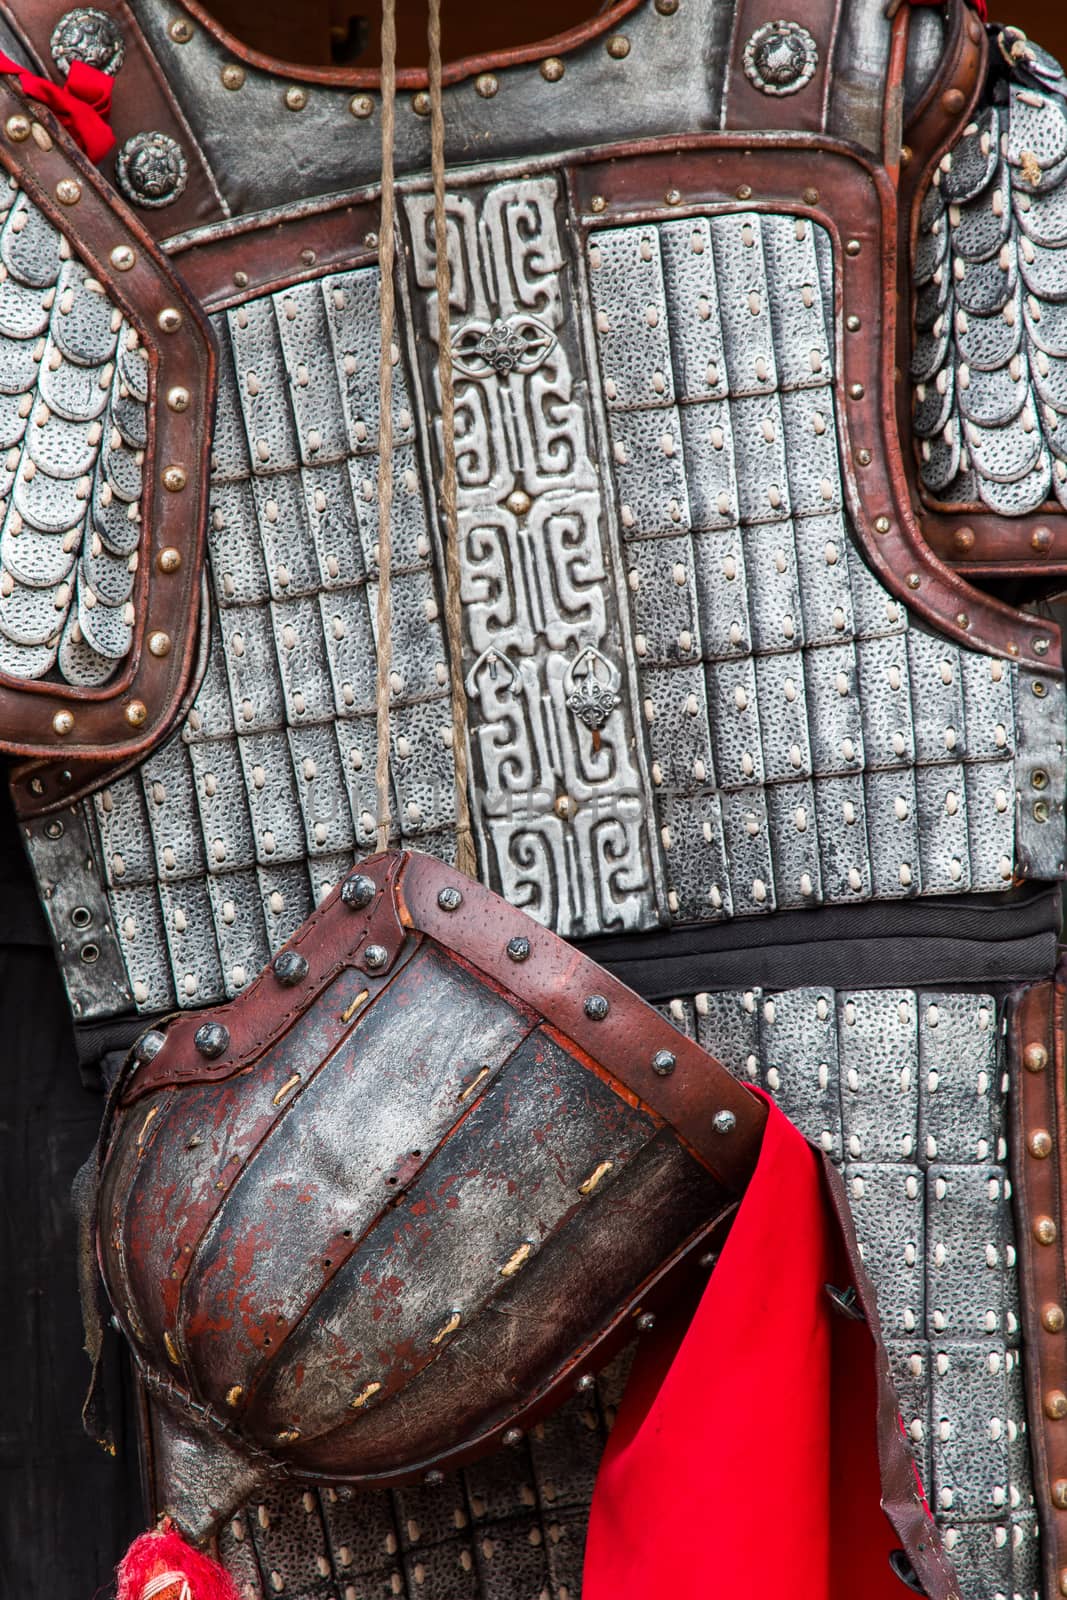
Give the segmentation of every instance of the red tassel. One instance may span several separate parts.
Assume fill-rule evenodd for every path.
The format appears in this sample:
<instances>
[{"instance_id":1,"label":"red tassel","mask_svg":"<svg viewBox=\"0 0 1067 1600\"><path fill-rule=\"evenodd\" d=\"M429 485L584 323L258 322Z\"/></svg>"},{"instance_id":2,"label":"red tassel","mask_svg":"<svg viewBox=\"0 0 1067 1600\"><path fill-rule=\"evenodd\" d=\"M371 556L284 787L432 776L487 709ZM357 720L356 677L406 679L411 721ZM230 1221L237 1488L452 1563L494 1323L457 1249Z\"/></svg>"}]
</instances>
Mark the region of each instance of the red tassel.
<instances>
[{"instance_id":1,"label":"red tassel","mask_svg":"<svg viewBox=\"0 0 1067 1600\"><path fill-rule=\"evenodd\" d=\"M217 1562L193 1549L173 1527L167 1518L159 1529L139 1536L130 1547L117 1570L118 1587L116 1600L241 1600L231 1578Z\"/></svg>"}]
</instances>

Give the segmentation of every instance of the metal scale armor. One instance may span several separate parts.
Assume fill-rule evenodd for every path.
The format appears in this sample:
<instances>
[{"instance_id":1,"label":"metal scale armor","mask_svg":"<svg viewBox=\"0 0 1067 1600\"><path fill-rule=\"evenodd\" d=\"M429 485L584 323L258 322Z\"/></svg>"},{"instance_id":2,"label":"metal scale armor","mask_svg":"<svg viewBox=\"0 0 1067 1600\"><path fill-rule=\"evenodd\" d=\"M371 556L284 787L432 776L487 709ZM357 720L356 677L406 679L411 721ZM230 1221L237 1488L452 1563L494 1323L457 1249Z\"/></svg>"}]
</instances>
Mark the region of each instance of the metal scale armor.
<instances>
[{"instance_id":1,"label":"metal scale armor","mask_svg":"<svg viewBox=\"0 0 1067 1600\"><path fill-rule=\"evenodd\" d=\"M990 592L1037 601L1067 570L1067 270L1067 79L1053 60L1009 30L985 30L959 0L890 22L880 0L804 0L786 20L757 0L626 0L553 44L449 68L445 93L465 685L469 701L472 815L481 882L616 972L743 1080L761 1084L843 1170L917 1460L966 1598L1067 1593L1067 1383L1056 1161L1063 1130L1061 992L1053 973L1064 850L1065 700L1058 631L1036 603L1017 611ZM379 105L373 75L292 70L243 50L189 0L107 0L0 4L0 47L59 79L77 58L114 74L117 153L98 182L5 84L0 156L9 175L0 235L0 702L24 833L87 1056L122 1049L164 1012L205 1011L242 993L375 840ZM613 1367L526 1436L435 1483L355 1494L342 1483L250 1502L221 1532L221 1555L250 1596L502 1600L579 1594L584 1515L620 1381ZM400 844L451 860L455 817L440 523L436 316L425 90L417 74L402 75L397 135L400 330L394 362L393 788ZM149 1447L149 1494L162 1506L168 1489Z\"/></svg>"}]
</instances>

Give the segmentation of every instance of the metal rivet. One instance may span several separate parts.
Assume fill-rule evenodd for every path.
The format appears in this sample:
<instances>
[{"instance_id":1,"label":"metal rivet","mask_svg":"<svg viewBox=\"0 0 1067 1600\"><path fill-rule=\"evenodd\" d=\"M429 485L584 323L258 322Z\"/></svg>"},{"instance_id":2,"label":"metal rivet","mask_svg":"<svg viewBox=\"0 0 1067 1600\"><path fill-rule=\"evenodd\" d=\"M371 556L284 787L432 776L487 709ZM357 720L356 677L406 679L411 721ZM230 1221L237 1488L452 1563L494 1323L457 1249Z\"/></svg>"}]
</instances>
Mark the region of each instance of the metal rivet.
<instances>
[{"instance_id":1,"label":"metal rivet","mask_svg":"<svg viewBox=\"0 0 1067 1600\"><path fill-rule=\"evenodd\" d=\"M178 414L187 410L190 404L191 398L189 390L182 385L176 385L167 391L166 399L167 407Z\"/></svg>"},{"instance_id":2,"label":"metal rivet","mask_svg":"<svg viewBox=\"0 0 1067 1600\"><path fill-rule=\"evenodd\" d=\"M80 183L76 180L71 178L64 178L57 183L55 189L56 198L63 204L69 206L77 204L81 197L82 192Z\"/></svg>"},{"instance_id":3,"label":"metal rivet","mask_svg":"<svg viewBox=\"0 0 1067 1600\"><path fill-rule=\"evenodd\" d=\"M516 1427L507 1429L503 1435L502 1442L508 1446L513 1446L521 1442L523 1435L522 1430Z\"/></svg>"},{"instance_id":4,"label":"metal rivet","mask_svg":"<svg viewBox=\"0 0 1067 1600\"><path fill-rule=\"evenodd\" d=\"M846 322L846 327L849 332L859 332L862 326L861 320L858 315L852 314L847 317Z\"/></svg>"},{"instance_id":5,"label":"metal rivet","mask_svg":"<svg viewBox=\"0 0 1067 1600\"><path fill-rule=\"evenodd\" d=\"M1050 641L1044 637L1035 637L1032 642L1032 649L1036 655L1043 656L1048 653L1050 646Z\"/></svg>"},{"instance_id":6,"label":"metal rivet","mask_svg":"<svg viewBox=\"0 0 1067 1600\"><path fill-rule=\"evenodd\" d=\"M736 198L743 201L750 199L753 193L752 187L747 184L740 184L735 192Z\"/></svg>"},{"instance_id":7,"label":"metal rivet","mask_svg":"<svg viewBox=\"0 0 1067 1600\"><path fill-rule=\"evenodd\" d=\"M361 872L348 877L341 885L340 898L349 909L360 910L365 909L373 899L377 891L375 881Z\"/></svg>"},{"instance_id":8,"label":"metal rivet","mask_svg":"<svg viewBox=\"0 0 1067 1600\"><path fill-rule=\"evenodd\" d=\"M459 908L463 899L462 893L456 887L445 887L438 893L438 906L446 912L453 912Z\"/></svg>"},{"instance_id":9,"label":"metal rivet","mask_svg":"<svg viewBox=\"0 0 1067 1600\"><path fill-rule=\"evenodd\" d=\"M316 263L317 257L316 252L312 249L306 248L301 251L300 256L301 262L306 266L312 266Z\"/></svg>"},{"instance_id":10,"label":"metal rivet","mask_svg":"<svg viewBox=\"0 0 1067 1600\"><path fill-rule=\"evenodd\" d=\"M228 63L223 67L220 75L223 86L230 90L238 90L244 85L246 76L244 68L236 63Z\"/></svg>"},{"instance_id":11,"label":"metal rivet","mask_svg":"<svg viewBox=\"0 0 1067 1600\"><path fill-rule=\"evenodd\" d=\"M854 383L849 386L849 394L852 399L859 400L863 398L865 393L864 385L858 383Z\"/></svg>"},{"instance_id":12,"label":"metal rivet","mask_svg":"<svg viewBox=\"0 0 1067 1600\"><path fill-rule=\"evenodd\" d=\"M177 308L167 307L159 312L157 319L158 327L165 333L174 333L180 329L183 321L181 312Z\"/></svg>"},{"instance_id":13,"label":"metal rivet","mask_svg":"<svg viewBox=\"0 0 1067 1600\"><path fill-rule=\"evenodd\" d=\"M188 480L185 469L176 465L172 465L165 468L161 476L164 487L171 493L176 493L185 489Z\"/></svg>"},{"instance_id":14,"label":"metal rivet","mask_svg":"<svg viewBox=\"0 0 1067 1600\"><path fill-rule=\"evenodd\" d=\"M444 1482L444 1472L440 1469L434 1468L427 1471L424 1476L423 1482L429 1486L437 1486Z\"/></svg>"},{"instance_id":15,"label":"metal rivet","mask_svg":"<svg viewBox=\"0 0 1067 1600\"><path fill-rule=\"evenodd\" d=\"M872 452L866 448L860 448L856 453L856 457L857 463L861 466L866 466L870 465L872 458Z\"/></svg>"},{"instance_id":16,"label":"metal rivet","mask_svg":"<svg viewBox=\"0 0 1067 1600\"><path fill-rule=\"evenodd\" d=\"M1050 819L1050 809L1048 801L1041 799L1034 802L1032 809L1032 813L1034 820L1041 824L1047 823Z\"/></svg>"},{"instance_id":17,"label":"metal rivet","mask_svg":"<svg viewBox=\"0 0 1067 1600\"><path fill-rule=\"evenodd\" d=\"M1032 771L1030 780L1031 786L1037 790L1044 790L1049 784L1049 775L1044 769L1037 768Z\"/></svg>"},{"instance_id":18,"label":"metal rivet","mask_svg":"<svg viewBox=\"0 0 1067 1600\"><path fill-rule=\"evenodd\" d=\"M1060 1420L1067 1416L1067 1395L1061 1390L1051 1390L1044 1397L1044 1409L1047 1416L1052 1420Z\"/></svg>"},{"instance_id":19,"label":"metal rivet","mask_svg":"<svg viewBox=\"0 0 1067 1600\"><path fill-rule=\"evenodd\" d=\"M94 964L99 959L100 951L99 946L94 943L88 943L80 949L79 954L81 961L86 964Z\"/></svg>"},{"instance_id":20,"label":"metal rivet","mask_svg":"<svg viewBox=\"0 0 1067 1600\"><path fill-rule=\"evenodd\" d=\"M855 257L859 255L862 247L859 241L855 239L850 239L846 245L846 254L850 257Z\"/></svg>"},{"instance_id":21,"label":"metal rivet","mask_svg":"<svg viewBox=\"0 0 1067 1600\"><path fill-rule=\"evenodd\" d=\"M674 187L665 192L664 199L666 204L670 206L676 206L681 203L682 196L679 190Z\"/></svg>"},{"instance_id":22,"label":"metal rivet","mask_svg":"<svg viewBox=\"0 0 1067 1600\"><path fill-rule=\"evenodd\" d=\"M482 98L492 98L497 94L499 86L497 77L491 73L484 73L477 76L474 85L477 92Z\"/></svg>"},{"instance_id":23,"label":"metal rivet","mask_svg":"<svg viewBox=\"0 0 1067 1600\"><path fill-rule=\"evenodd\" d=\"M1041 1128L1032 1131L1028 1138L1028 1148L1031 1156L1037 1159L1045 1159L1052 1151L1052 1140L1050 1132L1046 1129Z\"/></svg>"},{"instance_id":24,"label":"metal rivet","mask_svg":"<svg viewBox=\"0 0 1067 1600\"><path fill-rule=\"evenodd\" d=\"M733 1132L736 1127L736 1115L731 1111L724 1109L716 1113L713 1119L713 1126L716 1132L723 1135Z\"/></svg>"},{"instance_id":25,"label":"metal rivet","mask_svg":"<svg viewBox=\"0 0 1067 1600\"><path fill-rule=\"evenodd\" d=\"M529 939L523 936L518 936L510 940L506 947L506 952L509 958L516 963L525 961L529 957L531 948Z\"/></svg>"},{"instance_id":26,"label":"metal rivet","mask_svg":"<svg viewBox=\"0 0 1067 1600\"><path fill-rule=\"evenodd\" d=\"M43 830L47 838L54 841L62 837L64 833L64 825L62 821L58 819L54 819L46 823Z\"/></svg>"},{"instance_id":27,"label":"metal rivet","mask_svg":"<svg viewBox=\"0 0 1067 1600\"><path fill-rule=\"evenodd\" d=\"M1015 657L1019 655L1019 647L1016 641L1008 641L1005 646L1005 650L1010 656Z\"/></svg>"},{"instance_id":28,"label":"metal rivet","mask_svg":"<svg viewBox=\"0 0 1067 1600\"><path fill-rule=\"evenodd\" d=\"M565 63L559 57L549 57L542 62L540 69L542 77L549 82L558 82L565 74Z\"/></svg>"},{"instance_id":29,"label":"metal rivet","mask_svg":"<svg viewBox=\"0 0 1067 1600\"><path fill-rule=\"evenodd\" d=\"M642 1312L635 1320L635 1326L639 1332L649 1332L654 1328L656 1319L654 1313L650 1312Z\"/></svg>"},{"instance_id":30,"label":"metal rivet","mask_svg":"<svg viewBox=\"0 0 1067 1600\"><path fill-rule=\"evenodd\" d=\"M956 86L947 90L942 96L942 105L945 111L953 115L961 111L965 103L965 97L963 91Z\"/></svg>"},{"instance_id":31,"label":"metal rivet","mask_svg":"<svg viewBox=\"0 0 1067 1600\"><path fill-rule=\"evenodd\" d=\"M890 520L886 515L881 515L875 518L873 526L877 534L884 535L890 532L891 526Z\"/></svg>"},{"instance_id":32,"label":"metal rivet","mask_svg":"<svg viewBox=\"0 0 1067 1600\"><path fill-rule=\"evenodd\" d=\"M1062 1569L1059 1575L1059 1590L1061 1595L1067 1596L1067 1569Z\"/></svg>"},{"instance_id":33,"label":"metal rivet","mask_svg":"<svg viewBox=\"0 0 1067 1600\"><path fill-rule=\"evenodd\" d=\"M29 138L31 129L30 119L22 114L16 114L9 117L5 124L5 130L8 137L14 142L21 143Z\"/></svg>"},{"instance_id":34,"label":"metal rivet","mask_svg":"<svg viewBox=\"0 0 1067 1600\"><path fill-rule=\"evenodd\" d=\"M182 43L189 42L193 36L193 28L189 21L183 18L178 18L171 22L168 32L173 42Z\"/></svg>"},{"instance_id":35,"label":"metal rivet","mask_svg":"<svg viewBox=\"0 0 1067 1600\"><path fill-rule=\"evenodd\" d=\"M45 790L44 782L38 777L32 777L29 782L29 786L30 792L36 796L40 796L44 794Z\"/></svg>"},{"instance_id":36,"label":"metal rivet","mask_svg":"<svg viewBox=\"0 0 1067 1600\"><path fill-rule=\"evenodd\" d=\"M629 55L631 48L631 43L625 35L617 34L610 37L606 42L606 50L609 56L618 60L624 59Z\"/></svg>"},{"instance_id":37,"label":"metal rivet","mask_svg":"<svg viewBox=\"0 0 1067 1600\"><path fill-rule=\"evenodd\" d=\"M1063 1308L1055 1303L1048 1303L1042 1308L1041 1317L1042 1325L1045 1331L1055 1334L1062 1332L1066 1321Z\"/></svg>"},{"instance_id":38,"label":"metal rivet","mask_svg":"<svg viewBox=\"0 0 1067 1600\"><path fill-rule=\"evenodd\" d=\"M507 508L514 516L522 516L529 512L532 504L531 498L524 490L515 490L508 495L505 503Z\"/></svg>"},{"instance_id":39,"label":"metal rivet","mask_svg":"<svg viewBox=\"0 0 1067 1600\"><path fill-rule=\"evenodd\" d=\"M287 108L295 112L301 111L306 107L308 100L307 90L299 86L293 85L286 90L284 98Z\"/></svg>"},{"instance_id":40,"label":"metal rivet","mask_svg":"<svg viewBox=\"0 0 1067 1600\"><path fill-rule=\"evenodd\" d=\"M1033 1236L1038 1243L1044 1246L1048 1246L1055 1242L1057 1235L1057 1229L1054 1220L1048 1216L1039 1216L1034 1221L1032 1228Z\"/></svg>"},{"instance_id":41,"label":"metal rivet","mask_svg":"<svg viewBox=\"0 0 1067 1600\"><path fill-rule=\"evenodd\" d=\"M912 572L907 575L906 580L907 587L912 590L918 590L921 584L921 580L919 574Z\"/></svg>"},{"instance_id":42,"label":"metal rivet","mask_svg":"<svg viewBox=\"0 0 1067 1600\"><path fill-rule=\"evenodd\" d=\"M384 966L388 960L388 951L384 946L377 944L371 944L366 947L364 954L365 965L370 969L375 970Z\"/></svg>"},{"instance_id":43,"label":"metal rivet","mask_svg":"<svg viewBox=\"0 0 1067 1600\"><path fill-rule=\"evenodd\" d=\"M194 1036L195 1047L205 1058L214 1059L222 1056L229 1049L230 1037L228 1029L222 1024L215 1022L206 1022L198 1028Z\"/></svg>"},{"instance_id":44,"label":"metal rivet","mask_svg":"<svg viewBox=\"0 0 1067 1600\"><path fill-rule=\"evenodd\" d=\"M349 110L352 115L363 120L373 115L374 106L373 100L368 94L359 94L352 97L349 102Z\"/></svg>"},{"instance_id":45,"label":"metal rivet","mask_svg":"<svg viewBox=\"0 0 1067 1600\"><path fill-rule=\"evenodd\" d=\"M563 821L571 821L577 814L579 809L576 800L565 794L558 797L554 803L555 814Z\"/></svg>"},{"instance_id":46,"label":"metal rivet","mask_svg":"<svg viewBox=\"0 0 1067 1600\"><path fill-rule=\"evenodd\" d=\"M91 908L79 905L72 909L70 920L73 926L79 930L83 930L90 926L93 920Z\"/></svg>"},{"instance_id":47,"label":"metal rivet","mask_svg":"<svg viewBox=\"0 0 1067 1600\"><path fill-rule=\"evenodd\" d=\"M586 998L584 1005L585 1015L591 1020L600 1021L607 1017L610 1008L608 1000L604 996L598 995L593 995Z\"/></svg>"},{"instance_id":48,"label":"metal rivet","mask_svg":"<svg viewBox=\"0 0 1067 1600\"><path fill-rule=\"evenodd\" d=\"M965 630L969 629L971 625L971 620L968 613L963 610L955 614L955 620L958 626Z\"/></svg>"},{"instance_id":49,"label":"metal rivet","mask_svg":"<svg viewBox=\"0 0 1067 1600\"><path fill-rule=\"evenodd\" d=\"M236 270L233 274L233 282L236 287L241 288L247 287L249 280L247 272L240 270Z\"/></svg>"},{"instance_id":50,"label":"metal rivet","mask_svg":"<svg viewBox=\"0 0 1067 1600\"><path fill-rule=\"evenodd\" d=\"M429 116L431 111L431 100L427 91L419 91L413 96L412 103L413 110L420 116Z\"/></svg>"},{"instance_id":51,"label":"metal rivet","mask_svg":"<svg viewBox=\"0 0 1067 1600\"><path fill-rule=\"evenodd\" d=\"M906 144L902 144L900 151L900 162L901 166L906 167L909 165L913 158L914 153L911 147Z\"/></svg>"},{"instance_id":52,"label":"metal rivet","mask_svg":"<svg viewBox=\"0 0 1067 1600\"><path fill-rule=\"evenodd\" d=\"M1051 1486L1051 1497L1054 1505L1059 1509L1067 1509L1067 1479L1054 1480Z\"/></svg>"},{"instance_id":53,"label":"metal rivet","mask_svg":"<svg viewBox=\"0 0 1067 1600\"><path fill-rule=\"evenodd\" d=\"M673 1072L677 1063L676 1055L672 1051L662 1048L653 1055L651 1064L653 1069L658 1075L666 1076Z\"/></svg>"},{"instance_id":54,"label":"metal rivet","mask_svg":"<svg viewBox=\"0 0 1067 1600\"><path fill-rule=\"evenodd\" d=\"M279 953L273 963L273 970L276 978L283 985L289 987L299 984L308 976L309 966L307 959L297 951L286 950Z\"/></svg>"},{"instance_id":55,"label":"metal rivet","mask_svg":"<svg viewBox=\"0 0 1067 1600\"><path fill-rule=\"evenodd\" d=\"M133 249L127 245L121 244L113 248L110 253L111 264L119 271L128 271L132 269L136 260L136 255Z\"/></svg>"},{"instance_id":56,"label":"metal rivet","mask_svg":"<svg viewBox=\"0 0 1067 1600\"><path fill-rule=\"evenodd\" d=\"M1038 1042L1032 1042L1025 1047L1023 1054L1023 1063L1027 1070L1033 1073L1042 1072L1048 1065L1048 1052L1046 1047Z\"/></svg>"},{"instance_id":57,"label":"metal rivet","mask_svg":"<svg viewBox=\"0 0 1067 1600\"><path fill-rule=\"evenodd\" d=\"M155 631L148 638L148 650L154 657L162 658L168 655L171 649L171 640L169 635L162 631Z\"/></svg>"},{"instance_id":58,"label":"metal rivet","mask_svg":"<svg viewBox=\"0 0 1067 1600\"><path fill-rule=\"evenodd\" d=\"M598 214L602 213L606 208L607 202L604 196L597 194L591 197L590 204L590 208L593 213Z\"/></svg>"},{"instance_id":59,"label":"metal rivet","mask_svg":"<svg viewBox=\"0 0 1067 1600\"><path fill-rule=\"evenodd\" d=\"M813 187L808 187L803 192L802 199L807 206L814 206L818 203L819 197L819 191Z\"/></svg>"},{"instance_id":60,"label":"metal rivet","mask_svg":"<svg viewBox=\"0 0 1067 1600\"><path fill-rule=\"evenodd\" d=\"M162 573L171 574L178 571L182 563L181 553L175 547L164 547L157 556L157 566Z\"/></svg>"},{"instance_id":61,"label":"metal rivet","mask_svg":"<svg viewBox=\"0 0 1067 1600\"><path fill-rule=\"evenodd\" d=\"M140 727L147 720L148 712L144 702L138 699L134 699L126 706L124 714L126 722L132 727Z\"/></svg>"},{"instance_id":62,"label":"metal rivet","mask_svg":"<svg viewBox=\"0 0 1067 1600\"><path fill-rule=\"evenodd\" d=\"M1044 698L1047 694L1047 686L1043 680L1037 679L1032 684L1032 692L1035 697L1040 698Z\"/></svg>"},{"instance_id":63,"label":"metal rivet","mask_svg":"<svg viewBox=\"0 0 1067 1600\"><path fill-rule=\"evenodd\" d=\"M149 1029L138 1039L133 1052L135 1059L142 1063L147 1063L153 1060L163 1047L166 1042L166 1035L158 1029Z\"/></svg>"},{"instance_id":64,"label":"metal rivet","mask_svg":"<svg viewBox=\"0 0 1067 1600\"><path fill-rule=\"evenodd\" d=\"M74 729L74 715L68 710L60 710L53 715L52 724L55 733L60 736L67 736Z\"/></svg>"},{"instance_id":65,"label":"metal rivet","mask_svg":"<svg viewBox=\"0 0 1067 1600\"><path fill-rule=\"evenodd\" d=\"M378 233L372 230L365 235L363 242L366 247L370 249L377 249L379 242L379 237Z\"/></svg>"},{"instance_id":66,"label":"metal rivet","mask_svg":"<svg viewBox=\"0 0 1067 1600\"><path fill-rule=\"evenodd\" d=\"M1034 528L1030 540L1032 548L1039 553L1043 553L1049 550L1053 542L1053 536L1051 530L1046 526L1042 525Z\"/></svg>"}]
</instances>

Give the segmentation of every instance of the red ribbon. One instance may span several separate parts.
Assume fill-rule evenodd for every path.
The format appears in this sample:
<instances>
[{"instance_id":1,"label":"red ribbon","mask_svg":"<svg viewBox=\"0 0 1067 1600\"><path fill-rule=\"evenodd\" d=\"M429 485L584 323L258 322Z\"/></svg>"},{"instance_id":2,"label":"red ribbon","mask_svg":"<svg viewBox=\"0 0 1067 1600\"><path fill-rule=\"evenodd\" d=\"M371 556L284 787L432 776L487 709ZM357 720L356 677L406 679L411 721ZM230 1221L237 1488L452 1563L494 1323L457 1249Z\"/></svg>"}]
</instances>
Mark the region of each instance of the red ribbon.
<instances>
[{"instance_id":1,"label":"red ribbon","mask_svg":"<svg viewBox=\"0 0 1067 1600\"><path fill-rule=\"evenodd\" d=\"M99 163L109 152L117 141L108 121L111 108L113 81L109 75L78 60L72 62L65 86L35 74L0 53L0 72L12 74L18 78L21 89L28 96L49 108L92 162Z\"/></svg>"}]
</instances>

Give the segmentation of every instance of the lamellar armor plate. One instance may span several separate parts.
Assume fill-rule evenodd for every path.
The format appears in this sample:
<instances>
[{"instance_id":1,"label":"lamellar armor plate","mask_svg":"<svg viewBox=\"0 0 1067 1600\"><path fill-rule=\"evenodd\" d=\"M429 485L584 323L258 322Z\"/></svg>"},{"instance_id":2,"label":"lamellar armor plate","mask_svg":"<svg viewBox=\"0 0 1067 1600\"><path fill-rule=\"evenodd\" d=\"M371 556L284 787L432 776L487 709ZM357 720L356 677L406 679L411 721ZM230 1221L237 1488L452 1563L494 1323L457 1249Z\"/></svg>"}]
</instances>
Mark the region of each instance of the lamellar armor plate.
<instances>
[{"instance_id":1,"label":"lamellar armor plate","mask_svg":"<svg viewBox=\"0 0 1067 1600\"><path fill-rule=\"evenodd\" d=\"M909 1436L965 1595L1057 1593L1067 1543L1044 1438L1057 1388L1030 1201L1018 1074L1057 1050L1050 888L1064 872L1065 701L1058 629L968 582L977 570L1055 577L1065 548L1058 367L1060 188L1067 159L1062 73L1011 29L987 32L961 1L885 18L882 0L808 0L784 20L756 0L622 1L602 20L544 47L451 68L445 96L461 582L472 818L481 885L495 916L588 948L742 1081L759 1084L842 1171L883 1320ZM232 1510L198 1450L196 1405L252 1466L280 1455L304 1482L253 1498L220 1532L220 1549L250 1593L575 1594L577 1545L613 1381L441 1483L360 1493L341 1480L387 1478L444 1453L414 1438L374 1455L395 1374L346 1372L343 1437L364 1442L321 1462L285 1390L287 1366L214 1326L226 1217L255 1219L260 1157L231 1048L262 998L305 984L319 936L374 846L379 442L379 99L376 75L297 72L247 52L186 0L65 10L53 0L6 8L15 48L62 75L78 51L114 72L117 153L99 181L49 122L46 139L10 132L27 108L2 85L11 178L0 256L0 360L10 436L0 537L0 694L11 697L13 789L76 1018L119 1050L149 1028L114 1094L101 1243L110 1286L150 1390L148 1469L154 1503ZM405 875L454 884L454 768L439 492L443 439L424 80L403 73L396 140L399 329L393 366L391 788ZM334 980L345 989L283 1036L245 1039L269 1078L263 1153L353 1112L341 1037L317 1040L355 1002L366 1041L408 985L443 1023L435 1088L410 1108L403 1072L366 1095L394 1109L361 1131L369 1229L388 1182L401 1206L432 1177L449 1096L477 1086L489 1122L504 1062L534 1012L510 957L488 990L414 919L421 950L382 988L364 956ZM637 1094L651 1121L600 1082L560 1140L579 1186L611 1161L601 1198L538 1222L536 1237L581 1226L636 1178L639 1148L673 1150L675 1204L629 1241L623 1281L575 1308L556 1354L523 1368L524 1399L555 1387L717 1214L715 1164L686 1155L648 1067ZM466 1338L478 1274L412 1268L427 1393ZM291 1251L267 1255L312 1344L332 1324ZM194 1168L188 1218L157 1231L153 1194ZM467 1442L512 1428L523 1406L465 1416ZM339 1211L308 1246L350 1260ZM201 1145L197 1115L227 1102L230 1131ZM505 1266L534 1231L532 1213L496 1240ZM211 1162L241 1147L231 1191ZM177 1280L167 1279L178 1235L190 1245Z\"/></svg>"}]
</instances>

